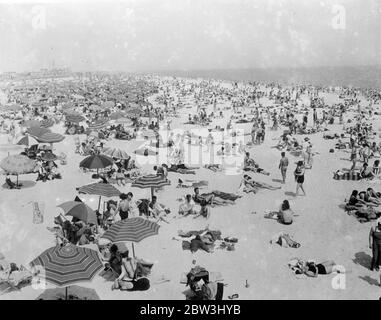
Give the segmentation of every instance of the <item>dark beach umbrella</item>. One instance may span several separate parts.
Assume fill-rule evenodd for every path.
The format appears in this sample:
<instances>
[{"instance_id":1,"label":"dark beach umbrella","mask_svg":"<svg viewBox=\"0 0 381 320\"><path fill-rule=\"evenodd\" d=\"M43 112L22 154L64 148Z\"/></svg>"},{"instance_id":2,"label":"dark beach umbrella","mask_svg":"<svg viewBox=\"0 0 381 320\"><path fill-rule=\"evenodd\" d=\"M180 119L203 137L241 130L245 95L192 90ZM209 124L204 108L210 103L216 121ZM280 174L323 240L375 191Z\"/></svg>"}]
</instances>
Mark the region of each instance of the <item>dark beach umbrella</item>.
<instances>
[{"instance_id":1,"label":"dark beach umbrella","mask_svg":"<svg viewBox=\"0 0 381 320\"><path fill-rule=\"evenodd\" d=\"M83 160L80 162L79 166L84 168L91 169L101 169L113 165L114 161L113 159L105 155L102 155L98 154L96 155L92 155L87 157Z\"/></svg>"},{"instance_id":2,"label":"dark beach umbrella","mask_svg":"<svg viewBox=\"0 0 381 320\"><path fill-rule=\"evenodd\" d=\"M84 222L88 223L97 224L97 217L94 211L88 206L85 203L76 201L67 201L57 206L64 210L65 215L67 215L72 216Z\"/></svg>"},{"instance_id":3,"label":"dark beach umbrella","mask_svg":"<svg viewBox=\"0 0 381 320\"><path fill-rule=\"evenodd\" d=\"M36 138L42 136L44 134L51 132L49 129L40 127L29 127L26 132L30 135Z\"/></svg>"}]
</instances>

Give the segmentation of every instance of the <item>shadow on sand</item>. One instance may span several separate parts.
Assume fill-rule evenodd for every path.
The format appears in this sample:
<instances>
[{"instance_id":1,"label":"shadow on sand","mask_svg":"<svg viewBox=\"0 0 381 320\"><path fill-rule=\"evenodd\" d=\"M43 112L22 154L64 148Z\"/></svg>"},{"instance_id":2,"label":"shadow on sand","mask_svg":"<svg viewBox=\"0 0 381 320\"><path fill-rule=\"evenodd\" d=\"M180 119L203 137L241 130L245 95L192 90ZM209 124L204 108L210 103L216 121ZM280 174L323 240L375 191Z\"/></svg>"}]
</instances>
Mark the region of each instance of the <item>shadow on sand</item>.
<instances>
[{"instance_id":1,"label":"shadow on sand","mask_svg":"<svg viewBox=\"0 0 381 320\"><path fill-rule=\"evenodd\" d=\"M359 252L355 254L355 258L351 260L355 263L355 264L360 265L367 269L369 269L371 265L371 263L372 257L368 254L364 252Z\"/></svg>"},{"instance_id":2,"label":"shadow on sand","mask_svg":"<svg viewBox=\"0 0 381 320\"><path fill-rule=\"evenodd\" d=\"M288 196L296 197L296 193L295 192L287 191L286 190L285 195Z\"/></svg>"},{"instance_id":3,"label":"shadow on sand","mask_svg":"<svg viewBox=\"0 0 381 320\"><path fill-rule=\"evenodd\" d=\"M369 276L359 276L359 278L367 282L371 285L375 286L380 287L380 284L378 280L374 279Z\"/></svg>"},{"instance_id":4,"label":"shadow on sand","mask_svg":"<svg viewBox=\"0 0 381 320\"><path fill-rule=\"evenodd\" d=\"M280 179L272 179L272 181L277 183L281 183L284 181Z\"/></svg>"}]
</instances>

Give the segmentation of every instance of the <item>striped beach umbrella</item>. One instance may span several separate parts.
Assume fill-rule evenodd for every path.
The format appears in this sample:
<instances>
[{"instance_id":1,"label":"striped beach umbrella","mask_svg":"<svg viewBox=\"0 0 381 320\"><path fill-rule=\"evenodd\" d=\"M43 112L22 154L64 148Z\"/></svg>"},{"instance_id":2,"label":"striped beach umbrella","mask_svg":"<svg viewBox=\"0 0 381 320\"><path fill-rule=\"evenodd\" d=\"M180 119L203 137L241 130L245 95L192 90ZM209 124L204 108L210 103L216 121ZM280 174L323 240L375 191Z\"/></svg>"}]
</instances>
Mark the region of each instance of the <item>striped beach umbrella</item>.
<instances>
[{"instance_id":1,"label":"striped beach umbrella","mask_svg":"<svg viewBox=\"0 0 381 320\"><path fill-rule=\"evenodd\" d=\"M89 124L88 129L91 130L99 130L106 127L108 124L108 120L106 119L100 119L94 122Z\"/></svg>"},{"instance_id":2,"label":"striped beach umbrella","mask_svg":"<svg viewBox=\"0 0 381 320\"><path fill-rule=\"evenodd\" d=\"M33 145L39 144L38 143L38 141L36 139L29 135L24 135L17 143L17 145L21 145L29 147Z\"/></svg>"},{"instance_id":3,"label":"striped beach umbrella","mask_svg":"<svg viewBox=\"0 0 381 320\"><path fill-rule=\"evenodd\" d=\"M62 135L57 133L49 132L47 132L39 136L35 136L36 140L42 143L51 143L49 144L60 142L66 138Z\"/></svg>"},{"instance_id":4,"label":"striped beach umbrella","mask_svg":"<svg viewBox=\"0 0 381 320\"><path fill-rule=\"evenodd\" d=\"M117 124L121 124L125 126L132 126L133 123L131 119L123 117L118 119L114 122Z\"/></svg>"},{"instance_id":5,"label":"striped beach umbrella","mask_svg":"<svg viewBox=\"0 0 381 320\"><path fill-rule=\"evenodd\" d=\"M85 119L83 116L78 113L69 113L71 114L67 114L65 119L66 119L67 122L75 123L79 124L77 123L84 121Z\"/></svg>"},{"instance_id":6,"label":"striped beach umbrella","mask_svg":"<svg viewBox=\"0 0 381 320\"><path fill-rule=\"evenodd\" d=\"M40 121L40 127L44 128L48 128L54 125L54 120L50 118L51 119L44 119Z\"/></svg>"},{"instance_id":7,"label":"striped beach umbrella","mask_svg":"<svg viewBox=\"0 0 381 320\"><path fill-rule=\"evenodd\" d=\"M126 114L124 112L118 111L117 112L111 113L109 117L111 121L112 120L117 120L126 116Z\"/></svg>"},{"instance_id":8,"label":"striped beach umbrella","mask_svg":"<svg viewBox=\"0 0 381 320\"><path fill-rule=\"evenodd\" d=\"M124 151L118 148L106 148L104 149L103 149L102 153L113 158L119 159L123 159L127 160L130 159L130 156Z\"/></svg>"},{"instance_id":9,"label":"striped beach umbrella","mask_svg":"<svg viewBox=\"0 0 381 320\"><path fill-rule=\"evenodd\" d=\"M142 188L142 189L147 188L151 188L151 197L153 197L154 193L154 189L163 187L167 185L170 185L170 181L168 179L161 177L163 176L159 176L152 174L148 175L146 175L138 178L132 183L131 187Z\"/></svg>"},{"instance_id":10,"label":"striped beach umbrella","mask_svg":"<svg viewBox=\"0 0 381 320\"><path fill-rule=\"evenodd\" d=\"M135 217L119 221L113 224L101 237L107 239L113 242L124 242L128 241L135 242L139 242L144 239L158 234L158 231L160 227L158 224L152 221L138 217ZM134 252L134 245L133 250ZM135 257L135 251L134 254Z\"/></svg>"},{"instance_id":11,"label":"striped beach umbrella","mask_svg":"<svg viewBox=\"0 0 381 320\"><path fill-rule=\"evenodd\" d=\"M93 250L69 244L63 247L60 246L52 247L46 250L29 264L33 268L37 268L42 267L44 272L39 273L43 280L58 286L66 286L86 281L91 281L97 273L103 266L98 254L95 250Z\"/></svg>"},{"instance_id":12,"label":"striped beach umbrella","mask_svg":"<svg viewBox=\"0 0 381 320\"><path fill-rule=\"evenodd\" d=\"M100 209L101 199L102 196L110 198L111 197L118 197L121 193L119 190L112 185L107 183L94 183L92 184L86 185L79 188L78 187L78 192L80 193L94 195L99 195L98 210Z\"/></svg>"}]
</instances>

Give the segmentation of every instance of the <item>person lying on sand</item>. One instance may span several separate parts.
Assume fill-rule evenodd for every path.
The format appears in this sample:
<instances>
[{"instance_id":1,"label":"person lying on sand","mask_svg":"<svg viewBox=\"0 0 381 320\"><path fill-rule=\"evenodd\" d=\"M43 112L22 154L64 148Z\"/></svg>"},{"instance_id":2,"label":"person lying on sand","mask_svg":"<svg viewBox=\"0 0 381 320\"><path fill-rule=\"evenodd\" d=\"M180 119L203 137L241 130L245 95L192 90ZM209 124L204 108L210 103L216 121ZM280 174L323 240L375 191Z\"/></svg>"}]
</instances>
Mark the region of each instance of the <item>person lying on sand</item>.
<instances>
[{"instance_id":1,"label":"person lying on sand","mask_svg":"<svg viewBox=\"0 0 381 320\"><path fill-rule=\"evenodd\" d=\"M279 186L273 186L269 184L262 182L260 182L253 180L253 178L248 175L245 174L243 177L243 182L245 185L246 186L250 186L254 188L261 188L271 190L277 190L282 188Z\"/></svg>"},{"instance_id":2,"label":"person lying on sand","mask_svg":"<svg viewBox=\"0 0 381 320\"><path fill-rule=\"evenodd\" d=\"M313 260L308 261L304 261L297 258L291 260L288 264L289 268L296 274L304 274L310 277L318 277L318 275L325 275L335 273L340 273L342 274L347 272L343 266L337 264L332 260L325 261L317 264Z\"/></svg>"},{"instance_id":3,"label":"person lying on sand","mask_svg":"<svg viewBox=\"0 0 381 320\"><path fill-rule=\"evenodd\" d=\"M198 181L186 180L184 181L180 179L178 179L178 183L177 188L194 188L198 187L207 186L208 184L208 182L204 180Z\"/></svg>"}]
</instances>

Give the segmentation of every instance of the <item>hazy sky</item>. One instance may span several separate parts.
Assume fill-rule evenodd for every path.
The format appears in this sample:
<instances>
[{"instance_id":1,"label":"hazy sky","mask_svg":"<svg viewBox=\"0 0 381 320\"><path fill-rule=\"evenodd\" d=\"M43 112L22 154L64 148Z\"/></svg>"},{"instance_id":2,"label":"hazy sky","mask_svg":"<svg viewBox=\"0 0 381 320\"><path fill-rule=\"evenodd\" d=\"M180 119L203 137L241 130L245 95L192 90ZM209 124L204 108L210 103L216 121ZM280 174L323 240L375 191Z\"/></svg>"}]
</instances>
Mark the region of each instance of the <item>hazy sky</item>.
<instances>
[{"instance_id":1,"label":"hazy sky","mask_svg":"<svg viewBox=\"0 0 381 320\"><path fill-rule=\"evenodd\" d=\"M74 70L121 70L128 71L174 69L212 69L231 68L348 65L381 65L381 1L377 0L210 0L143 0L105 1L78 0L74 1L16 1L12 4L8 1L0 0L0 71L23 71L51 67L68 67Z\"/></svg>"}]
</instances>

